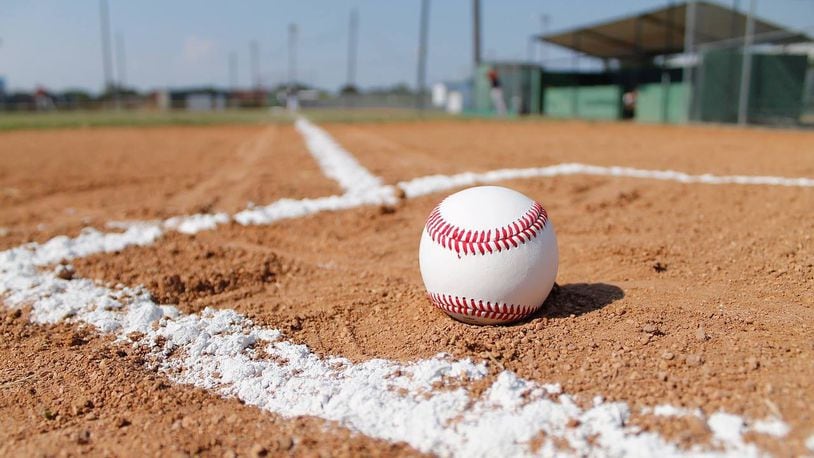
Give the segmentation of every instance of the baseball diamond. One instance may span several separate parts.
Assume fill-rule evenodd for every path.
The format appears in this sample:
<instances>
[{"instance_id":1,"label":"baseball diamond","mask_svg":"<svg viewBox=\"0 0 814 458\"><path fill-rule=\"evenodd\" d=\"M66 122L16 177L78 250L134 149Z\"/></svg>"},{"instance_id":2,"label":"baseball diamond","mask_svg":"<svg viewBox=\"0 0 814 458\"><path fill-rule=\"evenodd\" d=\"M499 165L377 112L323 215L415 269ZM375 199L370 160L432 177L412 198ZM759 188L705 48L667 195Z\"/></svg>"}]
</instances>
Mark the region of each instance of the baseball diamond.
<instances>
[{"instance_id":1,"label":"baseball diamond","mask_svg":"<svg viewBox=\"0 0 814 458\"><path fill-rule=\"evenodd\" d=\"M532 0L392 2L325 0L127 2L119 0L73 2L8 0L0 13L0 457L164 457L721 458L814 457L814 26L811 2L702 0L541 2Z\"/></svg>"},{"instance_id":2,"label":"baseball diamond","mask_svg":"<svg viewBox=\"0 0 814 458\"><path fill-rule=\"evenodd\" d=\"M249 127L126 129L4 133L0 154L7 182L3 220L0 284L4 305L0 405L4 455L28 454L34 450L131 454L184 450L200 453L305 453L468 456L573 454L580 455L754 456L803 452L811 434L812 318L811 222L801 217L814 203L812 162L797 152L813 139L808 132L737 131L724 128L640 128L648 150L661 148L662 154L644 154L612 142L629 128L613 124L590 126L579 122L431 121L384 124L315 124L302 116L296 123ZM418 272L417 245L424 224L433 238L473 244L516 238L519 247L548 227L548 212L536 201L503 231L465 232L440 223L436 202L447 192L482 183L500 183L543 201L557 222L561 263L556 285L539 311L482 304L486 314L528 317L517 325L480 327L452 321L435 307L455 313L482 305L469 298L424 293ZM726 140L738 149L711 149L701 162L683 152L682 142L712 146ZM29 149L30 166L9 152L25 145L33 134L49 140ZM562 143L573 137L606 145L604 156ZM99 154L113 154L134 164L112 173ZM191 142L168 162L162 154L180 134ZM88 142L113 151L124 146L143 153L136 158L82 147ZM482 256L489 252L446 243L452 256ZM462 170L456 157L479 148L473 171ZM541 137L553 143L540 154L522 146ZM53 142L62 144L66 155L40 162ZM504 160L505 142L526 153ZM75 169L85 171L78 185L62 178ZM399 150L404 163L390 161L390 150ZM656 169L666 159L680 171ZM410 134L418 127L429 133L418 140ZM494 162L518 166L489 171ZM193 160L204 153L212 163Z\"/></svg>"}]
</instances>

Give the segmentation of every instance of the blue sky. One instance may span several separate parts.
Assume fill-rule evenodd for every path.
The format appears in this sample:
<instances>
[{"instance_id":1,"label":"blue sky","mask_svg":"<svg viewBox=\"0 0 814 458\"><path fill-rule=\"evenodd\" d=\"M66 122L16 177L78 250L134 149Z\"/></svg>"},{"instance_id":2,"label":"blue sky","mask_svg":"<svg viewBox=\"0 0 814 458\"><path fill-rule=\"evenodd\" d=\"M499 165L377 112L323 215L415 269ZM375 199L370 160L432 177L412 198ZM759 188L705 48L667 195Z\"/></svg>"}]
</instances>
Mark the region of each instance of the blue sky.
<instances>
[{"instance_id":1,"label":"blue sky","mask_svg":"<svg viewBox=\"0 0 814 458\"><path fill-rule=\"evenodd\" d=\"M237 52L240 85L249 85L249 42L254 39L260 44L260 67L263 81L269 86L285 81L287 73L286 40L288 23L299 24L299 76L302 81L332 90L345 83L348 15L351 8L358 7L360 22L357 81L363 87L390 85L399 82L415 84L420 1L332 0L289 1L131 0L109 0L113 35L120 34L125 38L127 61L127 82L141 89L202 85L226 86L229 82L228 53ZM31 89L38 85L57 90L78 87L98 91L103 85L98 0L0 0L0 73L9 89ZM529 34L540 32L542 13L548 14L550 32L665 5L667 1L547 0L482 0L483 57L501 59L525 59ZM471 70L471 0L434 0L431 4L428 62L428 82L465 78ZM796 29L814 26L814 0L758 0L758 16ZM547 57L564 56L563 52L548 48ZM750 0L740 0L743 9Z\"/></svg>"}]
</instances>

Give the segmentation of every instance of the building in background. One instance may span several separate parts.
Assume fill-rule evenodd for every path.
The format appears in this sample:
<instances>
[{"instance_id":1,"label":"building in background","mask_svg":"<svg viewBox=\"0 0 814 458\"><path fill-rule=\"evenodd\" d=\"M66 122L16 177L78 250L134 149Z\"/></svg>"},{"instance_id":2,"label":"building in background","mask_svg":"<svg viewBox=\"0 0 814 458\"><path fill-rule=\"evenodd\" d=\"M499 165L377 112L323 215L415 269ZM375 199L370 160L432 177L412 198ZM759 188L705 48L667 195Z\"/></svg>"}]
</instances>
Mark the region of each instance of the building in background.
<instances>
[{"instance_id":1,"label":"building in background","mask_svg":"<svg viewBox=\"0 0 814 458\"><path fill-rule=\"evenodd\" d=\"M641 122L676 122L697 121L778 124L806 124L807 100L811 98L805 82L811 80L812 65L809 55L798 51L799 44L811 43L813 39L806 35L717 4L692 1L652 10L594 25L538 36L539 40L573 50L572 72L542 72L542 112L548 116L600 119L619 119L624 113L623 96L634 93L636 102L630 115ZM601 63L602 70L579 71L580 62L587 59Z\"/></svg>"},{"instance_id":2,"label":"building in background","mask_svg":"<svg viewBox=\"0 0 814 458\"><path fill-rule=\"evenodd\" d=\"M444 82L433 84L431 92L431 102L433 107L437 109L443 110L451 114L462 114L466 108L472 105L472 81L461 81L459 82Z\"/></svg>"}]
</instances>

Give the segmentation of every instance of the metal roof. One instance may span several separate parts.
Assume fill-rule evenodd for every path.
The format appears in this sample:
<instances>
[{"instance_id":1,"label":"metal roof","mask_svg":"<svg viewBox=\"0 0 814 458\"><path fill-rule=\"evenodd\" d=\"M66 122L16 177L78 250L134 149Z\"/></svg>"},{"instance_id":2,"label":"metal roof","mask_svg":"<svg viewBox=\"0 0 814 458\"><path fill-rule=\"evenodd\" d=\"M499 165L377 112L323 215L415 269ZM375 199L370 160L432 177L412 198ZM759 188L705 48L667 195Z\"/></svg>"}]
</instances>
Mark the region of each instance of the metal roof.
<instances>
[{"instance_id":1,"label":"metal roof","mask_svg":"<svg viewBox=\"0 0 814 458\"><path fill-rule=\"evenodd\" d=\"M685 28L689 3L685 2L598 24L546 35L538 35L537 39L577 51L598 58L614 58L622 60L645 60L656 56L684 52ZM735 39L743 39L747 15L720 5L702 1L695 3L694 46ZM811 41L810 37L754 17L754 44L770 43L783 44Z\"/></svg>"}]
</instances>

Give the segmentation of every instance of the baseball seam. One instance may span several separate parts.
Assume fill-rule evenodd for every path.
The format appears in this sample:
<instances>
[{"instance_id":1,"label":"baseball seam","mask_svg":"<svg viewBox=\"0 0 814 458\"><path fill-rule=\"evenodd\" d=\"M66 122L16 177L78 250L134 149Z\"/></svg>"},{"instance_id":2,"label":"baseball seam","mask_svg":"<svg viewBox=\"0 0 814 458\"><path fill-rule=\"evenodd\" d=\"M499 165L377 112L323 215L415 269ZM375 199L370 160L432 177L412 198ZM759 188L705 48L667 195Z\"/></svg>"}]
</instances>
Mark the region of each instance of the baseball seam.
<instances>
[{"instance_id":1,"label":"baseball seam","mask_svg":"<svg viewBox=\"0 0 814 458\"><path fill-rule=\"evenodd\" d=\"M477 230L466 229L454 225L445 220L440 210L441 204L435 207L429 216L425 227L428 234L434 242L461 255L494 253L518 247L537 236L546 226L548 217L547 212L540 203L535 201L530 209L518 219L504 226L495 229Z\"/></svg>"},{"instance_id":2,"label":"baseball seam","mask_svg":"<svg viewBox=\"0 0 814 458\"><path fill-rule=\"evenodd\" d=\"M481 318L505 321L515 321L526 317L532 314L539 308L538 306L509 304L479 300L464 297L430 292L428 296L434 306L448 313L452 313L475 318Z\"/></svg>"}]
</instances>

